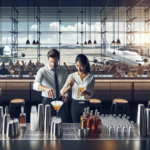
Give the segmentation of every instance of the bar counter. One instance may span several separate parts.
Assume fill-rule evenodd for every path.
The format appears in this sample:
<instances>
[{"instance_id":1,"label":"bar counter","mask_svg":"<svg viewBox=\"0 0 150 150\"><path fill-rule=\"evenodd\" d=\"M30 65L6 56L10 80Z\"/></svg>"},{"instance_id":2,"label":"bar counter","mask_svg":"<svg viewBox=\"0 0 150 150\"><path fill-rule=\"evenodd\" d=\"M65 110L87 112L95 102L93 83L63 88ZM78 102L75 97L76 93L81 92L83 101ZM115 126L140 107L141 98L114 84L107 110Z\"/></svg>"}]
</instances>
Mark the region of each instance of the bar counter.
<instances>
[{"instance_id":1,"label":"bar counter","mask_svg":"<svg viewBox=\"0 0 150 150\"><path fill-rule=\"evenodd\" d=\"M148 76L146 75L142 77L110 77L110 75L104 75L101 77L97 77L97 75L95 75L95 83L93 99L94 98L100 99L103 102L110 102L114 99L117 98L121 98L126 99L130 102L138 102L136 103L143 102L147 102L150 98L150 77L146 77ZM13 99L16 98L17 93L17 97L25 99L26 103L37 102L37 103L41 102L42 97L41 96L41 92L34 91L33 88L34 77L29 77L28 75L23 77L20 77L16 75L12 77L5 76L7 77L0 77L0 88L2 89L1 102L9 102ZM69 93L69 100L71 100L71 90Z\"/></svg>"},{"instance_id":2,"label":"bar counter","mask_svg":"<svg viewBox=\"0 0 150 150\"><path fill-rule=\"evenodd\" d=\"M80 123L64 123L62 124L63 130L63 134L60 138L56 138L51 135L50 134L49 132L39 131L31 131L30 129L30 125L31 124L27 123L27 127L21 127L20 130L20 134L14 138L11 139L15 140L120 140L150 140L150 137L141 137L135 133L134 134L130 136L126 135L118 135L120 136L112 135L110 136L109 134L105 132L103 128L101 134L93 134L95 133L90 134L87 138L84 138L78 137L78 128L80 127ZM5 137L1 134L0 135L0 140L10 140L10 139Z\"/></svg>"}]
</instances>

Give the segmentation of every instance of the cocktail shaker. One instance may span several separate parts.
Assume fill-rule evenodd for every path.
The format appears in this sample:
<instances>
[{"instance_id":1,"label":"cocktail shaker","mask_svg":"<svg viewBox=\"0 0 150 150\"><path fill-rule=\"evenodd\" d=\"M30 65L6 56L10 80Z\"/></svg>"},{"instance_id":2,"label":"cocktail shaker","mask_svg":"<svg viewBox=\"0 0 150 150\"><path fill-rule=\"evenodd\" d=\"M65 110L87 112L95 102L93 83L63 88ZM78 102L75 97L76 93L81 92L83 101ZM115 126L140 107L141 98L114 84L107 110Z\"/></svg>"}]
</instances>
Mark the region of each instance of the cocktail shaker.
<instances>
[{"instance_id":1,"label":"cocktail shaker","mask_svg":"<svg viewBox=\"0 0 150 150\"><path fill-rule=\"evenodd\" d=\"M61 122L58 120L57 119L54 123L54 128L53 135L55 138L59 138L61 135Z\"/></svg>"},{"instance_id":2,"label":"cocktail shaker","mask_svg":"<svg viewBox=\"0 0 150 150\"><path fill-rule=\"evenodd\" d=\"M3 123L3 108L4 107L0 106L0 135L2 133Z\"/></svg>"},{"instance_id":3,"label":"cocktail shaker","mask_svg":"<svg viewBox=\"0 0 150 150\"><path fill-rule=\"evenodd\" d=\"M10 119L10 115L8 113L8 106L6 106L5 109L5 113L3 119L3 127L2 134L5 135L6 135L7 130L7 126Z\"/></svg>"},{"instance_id":4,"label":"cocktail shaker","mask_svg":"<svg viewBox=\"0 0 150 150\"><path fill-rule=\"evenodd\" d=\"M50 132L50 128L51 118L51 109L50 105L46 105L45 108L45 112L44 125L44 131L46 132Z\"/></svg>"},{"instance_id":5,"label":"cocktail shaker","mask_svg":"<svg viewBox=\"0 0 150 150\"><path fill-rule=\"evenodd\" d=\"M20 127L18 119L14 119L13 121L14 133L14 137L20 134Z\"/></svg>"},{"instance_id":6,"label":"cocktail shaker","mask_svg":"<svg viewBox=\"0 0 150 150\"><path fill-rule=\"evenodd\" d=\"M147 132L147 136L150 136L150 108L146 108L145 111L146 109L146 120Z\"/></svg>"},{"instance_id":7,"label":"cocktail shaker","mask_svg":"<svg viewBox=\"0 0 150 150\"><path fill-rule=\"evenodd\" d=\"M9 120L7 127L7 132L6 137L9 138L13 138L14 136L14 130L13 121L11 120Z\"/></svg>"},{"instance_id":8,"label":"cocktail shaker","mask_svg":"<svg viewBox=\"0 0 150 150\"><path fill-rule=\"evenodd\" d=\"M38 130L41 131L43 130L43 123L44 119L43 112L43 104L39 104L38 107Z\"/></svg>"},{"instance_id":9,"label":"cocktail shaker","mask_svg":"<svg viewBox=\"0 0 150 150\"><path fill-rule=\"evenodd\" d=\"M57 118L58 117L52 117L51 120L50 130L50 134L53 135L54 127L54 123Z\"/></svg>"},{"instance_id":10,"label":"cocktail shaker","mask_svg":"<svg viewBox=\"0 0 150 150\"><path fill-rule=\"evenodd\" d=\"M146 136L146 119L145 108L143 104L138 104L137 118L136 127L136 133L141 136Z\"/></svg>"}]
</instances>

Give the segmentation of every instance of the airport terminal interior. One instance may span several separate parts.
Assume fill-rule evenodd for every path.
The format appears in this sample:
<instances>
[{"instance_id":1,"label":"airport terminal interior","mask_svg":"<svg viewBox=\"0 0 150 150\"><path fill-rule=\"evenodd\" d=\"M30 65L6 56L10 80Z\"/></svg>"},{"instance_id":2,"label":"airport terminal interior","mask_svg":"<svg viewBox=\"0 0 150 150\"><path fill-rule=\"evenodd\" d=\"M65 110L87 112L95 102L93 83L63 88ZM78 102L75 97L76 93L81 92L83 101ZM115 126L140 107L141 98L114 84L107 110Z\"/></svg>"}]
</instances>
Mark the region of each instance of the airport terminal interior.
<instances>
[{"instance_id":1,"label":"airport terminal interior","mask_svg":"<svg viewBox=\"0 0 150 150\"><path fill-rule=\"evenodd\" d=\"M84 54L88 59L90 67L90 72L95 81L92 97L88 99L91 109L95 115L98 109L102 121L102 129L108 129L108 135L111 123L107 124L107 119L116 119L118 115L122 120L126 119L129 125L138 124L139 108L141 112L143 107L149 114L148 119L150 119L150 87L150 0L54 0L0 0L0 109L2 106L5 115L7 108L11 119L17 118L21 122L20 113L23 112L26 114L26 121L29 130L31 121L31 112L35 106L38 116L39 110L39 106L42 102L43 97L40 91L34 90L35 82L40 71L49 64L48 52L53 49L59 50L60 56L58 64L66 70L68 76L73 74L78 71L76 59L79 54ZM72 115L73 89L68 91L67 112L67 119L66 124L72 125L74 122ZM123 140L138 140L149 141L149 138L143 139L139 137L133 138L123 138ZM141 150L132 143L130 146L126 144L125 148ZM150 135L150 121L149 122L149 128L147 124L147 136ZM71 131L68 131L66 135L61 136L66 140ZM2 132L0 128L0 141L2 138ZM140 136L145 131L138 132ZM98 136L94 139L104 139ZM111 140L110 135L107 140ZM113 136L112 140L117 140ZM104 131L101 135L106 134ZM3 147L7 148L4 143ZM120 149L119 146L115 148ZM83 123L81 118L81 124ZM135 126L135 132L137 130ZM27 137L23 139L29 139Z\"/></svg>"}]
</instances>

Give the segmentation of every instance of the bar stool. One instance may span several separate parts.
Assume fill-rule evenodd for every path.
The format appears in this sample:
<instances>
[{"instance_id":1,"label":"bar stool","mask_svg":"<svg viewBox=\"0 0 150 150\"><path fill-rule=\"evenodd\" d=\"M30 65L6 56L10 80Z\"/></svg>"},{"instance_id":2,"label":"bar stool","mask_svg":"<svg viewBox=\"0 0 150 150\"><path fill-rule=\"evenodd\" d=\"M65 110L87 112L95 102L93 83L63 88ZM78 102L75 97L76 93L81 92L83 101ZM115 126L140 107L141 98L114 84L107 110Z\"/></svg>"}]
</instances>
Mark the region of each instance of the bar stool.
<instances>
[{"instance_id":1,"label":"bar stool","mask_svg":"<svg viewBox=\"0 0 150 150\"><path fill-rule=\"evenodd\" d=\"M95 106L97 110L99 107L100 111L100 114L102 114L102 107L101 100L97 99L90 99L90 106Z\"/></svg>"},{"instance_id":2,"label":"bar stool","mask_svg":"<svg viewBox=\"0 0 150 150\"><path fill-rule=\"evenodd\" d=\"M148 108L150 108L150 99L148 102Z\"/></svg>"},{"instance_id":3,"label":"bar stool","mask_svg":"<svg viewBox=\"0 0 150 150\"><path fill-rule=\"evenodd\" d=\"M115 113L117 116L118 107L121 107L119 106L123 107L123 112L125 115L125 106L127 108L127 112L129 116L130 114L129 105L127 100L123 99L114 99L112 103L110 114L112 114L113 109L113 105L115 105Z\"/></svg>"},{"instance_id":4,"label":"bar stool","mask_svg":"<svg viewBox=\"0 0 150 150\"><path fill-rule=\"evenodd\" d=\"M23 99L14 99L10 101L9 110L9 114L12 116L14 116L15 112L16 105L17 106L21 106L19 107L24 106L24 111L26 114L26 109L25 100ZM12 115L11 112L10 114L11 110L13 110ZM19 115L18 114L18 116L19 116ZM11 117L11 118L12 118L13 117Z\"/></svg>"}]
</instances>

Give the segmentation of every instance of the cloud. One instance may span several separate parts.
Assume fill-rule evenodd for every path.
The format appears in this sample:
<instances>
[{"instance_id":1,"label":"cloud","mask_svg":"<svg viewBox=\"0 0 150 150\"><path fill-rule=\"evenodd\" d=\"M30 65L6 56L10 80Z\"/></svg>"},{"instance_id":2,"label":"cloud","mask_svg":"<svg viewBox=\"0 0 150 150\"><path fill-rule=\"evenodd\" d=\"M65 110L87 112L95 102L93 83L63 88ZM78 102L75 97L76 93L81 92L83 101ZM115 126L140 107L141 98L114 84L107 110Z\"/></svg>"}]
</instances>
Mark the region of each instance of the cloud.
<instances>
[{"instance_id":1,"label":"cloud","mask_svg":"<svg viewBox=\"0 0 150 150\"><path fill-rule=\"evenodd\" d=\"M37 24L36 26L35 24L31 26L30 29L32 31L37 31Z\"/></svg>"}]
</instances>

